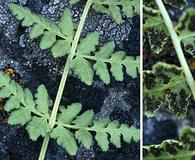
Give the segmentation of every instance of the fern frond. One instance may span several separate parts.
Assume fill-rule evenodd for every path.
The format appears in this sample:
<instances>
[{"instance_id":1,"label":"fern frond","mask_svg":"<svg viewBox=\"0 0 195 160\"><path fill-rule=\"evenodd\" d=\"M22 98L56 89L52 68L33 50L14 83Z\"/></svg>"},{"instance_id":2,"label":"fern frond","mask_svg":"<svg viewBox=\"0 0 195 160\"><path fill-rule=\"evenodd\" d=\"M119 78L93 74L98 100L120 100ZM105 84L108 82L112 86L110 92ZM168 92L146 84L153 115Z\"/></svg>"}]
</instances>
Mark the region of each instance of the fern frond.
<instances>
[{"instance_id":1,"label":"fern frond","mask_svg":"<svg viewBox=\"0 0 195 160\"><path fill-rule=\"evenodd\" d=\"M80 115L83 106L79 103L75 103L64 108L60 109L60 113L58 115L56 123L55 128L51 130L47 120L49 120L51 111L48 109L51 105L51 101L49 98L46 88L42 85L38 87L37 92L34 97L28 89L24 89L19 85L12 80L11 80L9 76L0 71L0 97L8 99L5 105L5 108L10 114L8 122L9 124L14 125L20 124L21 125L25 125L31 139L36 141L38 137L42 136L45 137L46 133L51 132L51 138L57 139L57 143L63 147L71 155L75 155L78 149L76 140L87 148L89 149L92 145L93 140L91 132L96 132L95 139L100 147L104 151L108 150L109 144L112 143L118 148L122 147L121 146L121 136L125 142L130 143L133 138L137 142L139 139L139 130L134 127L130 127L125 124L121 124L117 121L111 121L108 119L102 119L97 121L93 121L94 115L93 110L86 111ZM71 131L74 130L75 132Z\"/></svg>"},{"instance_id":2,"label":"fern frond","mask_svg":"<svg viewBox=\"0 0 195 160\"><path fill-rule=\"evenodd\" d=\"M41 36L40 47L42 49L46 49L51 48L52 53L54 57L57 57L62 56L66 54L70 51L72 41L75 33L74 32L74 25L72 21L71 13L69 9L65 9L65 10L61 18L58 23L55 23L41 15L36 14L31 12L27 7L23 7L15 4L10 4L9 8L16 17L17 19L22 21L22 26L29 27L31 26L32 28L30 33L30 37L33 39L38 37Z\"/></svg>"},{"instance_id":3,"label":"fern frond","mask_svg":"<svg viewBox=\"0 0 195 160\"><path fill-rule=\"evenodd\" d=\"M122 16L120 7L121 8L122 8L123 13L128 17L132 17L134 10L138 15L139 13L140 1L138 0L94 0L94 2L93 6L92 6L95 11L105 13L112 17L117 23L121 23L122 21Z\"/></svg>"},{"instance_id":4,"label":"fern frond","mask_svg":"<svg viewBox=\"0 0 195 160\"><path fill-rule=\"evenodd\" d=\"M189 103L191 95L191 93L189 89L183 72L182 69L174 65L170 65L165 63L160 62L153 66L153 67L152 71L144 71L143 75L144 83L144 104L147 116L151 116L160 109L165 101L168 102L168 107L171 112L179 118L184 118L188 110Z\"/></svg>"},{"instance_id":5,"label":"fern frond","mask_svg":"<svg viewBox=\"0 0 195 160\"><path fill-rule=\"evenodd\" d=\"M179 160L183 159L186 160L190 160L194 158L192 158L195 154L194 150L195 148L194 146L195 140L194 138L195 130L194 128L186 127L181 131L179 140L178 141L174 140L166 140L162 142L162 143L158 145L154 145L146 146L144 148L144 160Z\"/></svg>"},{"instance_id":6,"label":"fern frond","mask_svg":"<svg viewBox=\"0 0 195 160\"><path fill-rule=\"evenodd\" d=\"M122 12L128 17L132 17L134 12L138 14L140 14L140 0L94 0L92 6L92 7L95 11L105 13L107 14L115 20L118 24L122 22ZM74 4L80 1L81 0L70 0L70 3L73 4Z\"/></svg>"},{"instance_id":7,"label":"fern frond","mask_svg":"<svg viewBox=\"0 0 195 160\"><path fill-rule=\"evenodd\" d=\"M110 64L111 66L110 72L112 72L112 74L117 81L122 81L124 76L123 69L125 66L127 74L133 78L137 77L137 68L139 71L139 57L133 58L135 57L126 56L125 52L114 52L115 44L111 42L102 47L99 52L95 52L99 41L99 34L95 32L94 33L88 34L85 38L81 39L79 44L77 48L77 55L73 60L71 65L77 76L84 82L89 85L91 85L93 81L94 74L96 73L104 83L109 84L110 82L110 76L107 64ZM51 21L40 15L37 15L31 12L28 8L19 6L11 3L10 8L12 12L18 19L22 21L22 25L28 27L32 25L31 38L35 38L39 36L42 36L40 44L40 48L44 49L52 47L51 50L54 57L60 57L69 52L74 35L74 26L73 24L70 10L66 9L63 15L60 20L57 24ZM91 61L97 62L92 65ZM122 1L120 3L127 3ZM57 37L62 39L57 39Z\"/></svg>"},{"instance_id":8,"label":"fern frond","mask_svg":"<svg viewBox=\"0 0 195 160\"><path fill-rule=\"evenodd\" d=\"M50 106L49 99L49 97L44 86L43 85L39 86L36 96L36 101L34 98L32 94L29 90L30 89L24 89L18 84L12 80L11 80L9 76L4 73L0 71L0 97L5 99L6 97L7 101L4 107L6 111L10 112L10 115L8 121L9 124L14 125L20 124L21 125L25 125L28 132L32 140L36 140L39 136L43 136L49 131L49 127L48 123L49 115L48 107Z\"/></svg>"},{"instance_id":9,"label":"fern frond","mask_svg":"<svg viewBox=\"0 0 195 160\"><path fill-rule=\"evenodd\" d=\"M75 73L81 80L83 82L87 84L87 85L91 85L93 81L94 74L98 75L102 81L106 84L110 84L110 76L108 68L108 64L111 66L110 71L114 77L117 81L122 81L124 77L123 69L125 66L126 70L126 73L133 78L136 78L138 74L139 70L139 57L134 58L130 56L126 56L125 52L121 51L114 52L115 45L113 41L108 43L100 49L100 51L95 52L95 48L98 43L99 36L100 35L95 32L96 33L91 33L85 38L81 39L81 43L78 46L76 57L73 60L71 66ZM92 42L90 47L87 48L87 44L88 45L90 41ZM94 61L96 63L91 63Z\"/></svg>"},{"instance_id":10,"label":"fern frond","mask_svg":"<svg viewBox=\"0 0 195 160\"><path fill-rule=\"evenodd\" d=\"M51 137L57 140L57 143L63 147L70 155L75 155L77 151L78 147L77 146L76 140L87 148L89 149L91 147L93 138L91 132L96 132L95 139L100 147L103 151L107 151L110 143L112 143L118 148L122 147L121 146L121 136L125 142L130 143L133 138L136 141L140 140L139 139L139 130L134 127L129 127L129 126L125 124L121 124L120 125L118 121L111 121L108 119L103 119L95 121L93 121L93 117L94 115L93 111L90 110L85 112L80 115L79 116L81 109L82 105L78 103L74 103L69 106L68 105L66 109L61 110L61 112L58 117L56 124L56 126L53 130L51 134ZM74 136L75 133L75 138Z\"/></svg>"}]
</instances>

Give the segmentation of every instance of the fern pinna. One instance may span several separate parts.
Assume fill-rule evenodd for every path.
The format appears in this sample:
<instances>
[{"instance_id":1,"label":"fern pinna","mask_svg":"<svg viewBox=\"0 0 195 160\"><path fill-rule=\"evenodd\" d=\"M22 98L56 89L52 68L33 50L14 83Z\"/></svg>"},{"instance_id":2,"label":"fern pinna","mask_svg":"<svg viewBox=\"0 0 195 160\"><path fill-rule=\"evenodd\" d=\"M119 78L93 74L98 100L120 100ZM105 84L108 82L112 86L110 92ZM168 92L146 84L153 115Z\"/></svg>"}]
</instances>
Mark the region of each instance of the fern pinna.
<instances>
[{"instance_id":1,"label":"fern pinna","mask_svg":"<svg viewBox=\"0 0 195 160\"><path fill-rule=\"evenodd\" d=\"M53 104L50 98L44 85L40 85L37 90L37 92L34 97L31 92L27 88L23 88L17 83L10 79L10 77L4 73L0 71L0 97L8 99L4 107L7 112L10 112L8 123L12 125L16 125L19 124L26 127L30 137L33 140L37 140L37 138L41 136L45 136L47 132L51 132L51 137L57 140L57 143L63 147L70 155L75 155L78 149L76 139L88 149L92 146L92 134L89 132L96 132L95 139L104 152L108 150L109 143L113 143L117 147L121 147L121 137L122 135L125 142L130 143L133 138L136 142L139 138L139 130L134 127L130 127L125 124L121 124L117 121L111 121L108 119L104 119L93 121L94 114L92 110L87 111L79 115L82 109L82 105L79 103L74 103L66 107L61 107L59 112L58 117L55 123L55 128L51 130L48 121L50 117L51 112L50 108ZM73 134L69 129L77 131Z\"/></svg>"},{"instance_id":2,"label":"fern pinna","mask_svg":"<svg viewBox=\"0 0 195 160\"><path fill-rule=\"evenodd\" d=\"M103 151L107 151L110 143L114 144L117 148L121 148L121 138L129 144L133 138L137 142L139 139L139 130L132 126L130 127L125 124L121 124L117 121L111 121L108 119L93 120L94 114L92 110L80 114L82 107L80 103L74 103L66 107L60 105L61 100L69 70L72 69L81 81L90 86L93 82L93 78L95 74L106 84L110 84L110 72L117 81L122 81L124 77L123 69L126 69L126 73L133 78L137 78L139 71L139 57L135 57L127 56L125 52L121 51L115 51L115 46L114 42L108 42L99 49L96 47L99 42L99 33L95 32L90 33L84 37L80 38L82 30L90 8L96 5L99 11L110 15L118 23L122 21L121 8L126 16L132 16L134 11L138 11L138 1L132 0L125 1L123 0L116 1L104 0L88 0L86 4L80 21L76 30L75 29L75 25L72 20L70 9L65 9L63 15L57 23L47 19L44 16L33 13L27 8L14 4L10 4L9 8L15 17L21 21L22 26L27 27L31 27L30 36L32 39L41 37L40 44L40 49L50 49L52 54L55 58L67 56L67 58L64 70L55 101L53 102L49 97L46 88L42 85L38 87L37 92L33 97L32 93L28 90L23 88L13 81L5 74L0 72L1 79L0 80L0 96L6 98L7 102L5 108L10 114L8 122L13 125L18 124L25 125L31 139L34 140L43 135L44 139L39 158L40 160L44 159L50 137L54 139L71 155L75 155L78 149L77 142L83 144L86 148L90 148L92 145L92 133L95 132L95 140ZM71 0L70 3L75 3L79 0ZM124 4L132 4L128 6ZM23 113L25 116L21 116Z\"/></svg>"},{"instance_id":3,"label":"fern pinna","mask_svg":"<svg viewBox=\"0 0 195 160\"><path fill-rule=\"evenodd\" d=\"M180 133L179 140L166 140L161 143L162 144L157 145L153 145L144 147L143 152L144 150L144 160L182 160L180 159L187 160L192 160L195 154L195 145L194 147L195 140L194 136L195 132L195 128L186 127L182 129L182 130Z\"/></svg>"},{"instance_id":4,"label":"fern pinna","mask_svg":"<svg viewBox=\"0 0 195 160\"><path fill-rule=\"evenodd\" d=\"M114 42L109 42L103 46L99 51L96 51L96 47L99 42L99 33L95 32L88 34L85 38L81 38L76 51L75 57L71 63L71 67L75 72L75 73L81 80L83 82L89 85L93 83L94 72L98 75L103 82L107 84L110 83L110 76L109 71L107 65L110 64L111 66L110 70L115 79L119 81L123 81L123 67L125 67L127 74L133 78L137 77L137 74L139 70L139 57L134 57L126 56L125 52L121 51L114 52L115 46ZM66 9L60 21L56 24L48 20L40 15L36 15L26 8L12 4L10 7L14 15L16 15L17 19L22 20L22 25L27 27L32 26L32 29L30 33L30 38L36 38L42 35L40 43L40 48L44 49L51 48L51 51L54 57L60 57L70 53L71 43L75 34L74 30L74 26L71 15L70 10ZM57 40L57 37L63 39L61 40Z\"/></svg>"}]
</instances>

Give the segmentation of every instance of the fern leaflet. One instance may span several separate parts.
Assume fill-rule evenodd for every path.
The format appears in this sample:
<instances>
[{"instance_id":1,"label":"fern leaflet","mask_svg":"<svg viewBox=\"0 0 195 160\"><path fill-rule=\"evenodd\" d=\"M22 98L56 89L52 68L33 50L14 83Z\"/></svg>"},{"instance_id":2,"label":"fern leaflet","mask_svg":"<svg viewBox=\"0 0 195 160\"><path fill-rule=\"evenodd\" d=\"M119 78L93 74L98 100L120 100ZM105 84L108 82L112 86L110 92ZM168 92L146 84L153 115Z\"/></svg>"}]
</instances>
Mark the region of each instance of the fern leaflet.
<instances>
[{"instance_id":1,"label":"fern leaflet","mask_svg":"<svg viewBox=\"0 0 195 160\"><path fill-rule=\"evenodd\" d=\"M186 127L181 131L179 141L173 140L166 140L161 143L162 144L157 145L145 146L144 149L144 160L180 160L182 159L187 160L191 160L195 154L194 150L195 148L193 144L194 144L195 140L194 138L195 130L194 128Z\"/></svg>"},{"instance_id":2,"label":"fern leaflet","mask_svg":"<svg viewBox=\"0 0 195 160\"><path fill-rule=\"evenodd\" d=\"M44 86L45 85L40 85L38 88L36 96L36 101L34 98L32 94L29 90L30 89L24 89L18 84L11 80L9 76L0 71L0 97L8 99L5 105L5 110L11 113L8 120L8 123L12 125L16 125L18 124L22 125L26 125L26 128L32 140L36 140L40 135L45 136L45 134L49 131L49 127L48 123L49 115L48 107L49 107L51 103L47 103L50 102L47 92Z\"/></svg>"},{"instance_id":3,"label":"fern leaflet","mask_svg":"<svg viewBox=\"0 0 195 160\"><path fill-rule=\"evenodd\" d=\"M112 143L118 148L122 147L121 146L121 136L123 136L124 141L128 143L130 143L133 138L136 141L140 140L139 139L139 130L134 127L130 127L126 124L122 124L120 125L118 121L111 121L108 119L104 119L98 120L93 122L93 118L94 114L92 110L87 111L79 115L80 112L82 107L81 104L77 103L73 103L65 109L61 109L61 112L57 120L56 126L53 130L51 134L51 137L57 140L57 143L63 147L70 155L75 155L78 149L77 145L76 140L87 148L89 149L92 145L92 140L93 140L91 132L96 132L95 139L100 147L103 151L107 151L110 143ZM75 133L75 138L74 136L74 132L69 130L69 129L76 130Z\"/></svg>"},{"instance_id":4,"label":"fern leaflet","mask_svg":"<svg viewBox=\"0 0 195 160\"><path fill-rule=\"evenodd\" d=\"M118 121L111 121L108 119L102 119L97 121L93 121L94 114L92 110L87 111L81 114L82 106L80 103L74 103L66 107L61 107L58 116L54 129L50 129L48 122L51 112L49 108L52 104L52 102L49 97L46 89L44 85L40 85L37 90L37 92L34 97L28 89L24 89L19 85L12 80L11 80L9 76L4 73L0 71L0 97L8 99L5 105L5 110L10 112L8 123L12 125L16 125L19 124L24 126L25 125L31 139L36 141L38 137L42 136L44 137L47 133L51 132L51 137L57 140L57 143L63 147L71 155L76 155L78 148L76 140L87 148L89 149L92 145L93 140L91 132L95 132L96 134L95 139L100 147L104 151L108 150L109 144L112 143L119 148L121 147L121 137L122 135L125 142L130 143L133 138L137 142L139 139L139 130L134 127L130 127L124 123L120 125ZM75 132L71 131L75 129Z\"/></svg>"},{"instance_id":5,"label":"fern leaflet","mask_svg":"<svg viewBox=\"0 0 195 160\"><path fill-rule=\"evenodd\" d=\"M75 73L81 80L83 82L89 85L91 85L93 81L94 74L98 75L102 81L106 84L110 84L110 77L108 67L109 63L111 67L110 70L112 74L117 81L122 81L124 75L123 71L123 67L127 68L126 69L127 74L133 78L136 78L139 71L139 57L133 58L135 57L126 56L125 52L121 51L114 52L115 46L114 42L110 42L108 43L99 50L101 51L95 51L96 45L98 44L99 34L95 32L86 36L86 38L81 39L80 43L78 46L76 56L73 60L71 64L72 67L75 72ZM91 46L89 48L88 46L89 42L91 42ZM95 61L95 63L91 63L91 61Z\"/></svg>"},{"instance_id":6,"label":"fern leaflet","mask_svg":"<svg viewBox=\"0 0 195 160\"><path fill-rule=\"evenodd\" d=\"M74 34L74 25L72 21L71 13L69 9L65 9L65 10L61 18L58 23L55 23L48 19L47 19L41 15L37 15L37 14L31 12L27 7L23 7L15 4L11 4L9 7L13 14L14 15L15 15L17 19L22 21L22 26L28 27L32 26L31 32L30 33L30 37L33 39L38 37L41 36L40 47L42 49L46 49L51 48L52 53L54 57L57 57L62 56L70 52L71 45L75 32Z\"/></svg>"},{"instance_id":7,"label":"fern leaflet","mask_svg":"<svg viewBox=\"0 0 195 160\"><path fill-rule=\"evenodd\" d=\"M94 0L93 3L92 7L95 11L105 13L112 17L118 24L122 22L122 18L121 9L122 8L123 13L128 17L132 17L134 10L138 15L140 12L140 0ZM80 1L81 0L71 0L70 3L74 4Z\"/></svg>"},{"instance_id":8,"label":"fern leaflet","mask_svg":"<svg viewBox=\"0 0 195 160\"><path fill-rule=\"evenodd\" d=\"M162 107L165 101L169 102L168 103L168 106L171 112L178 117L181 118L185 117L186 113L187 113L190 99L191 95L191 93L188 87L183 71L179 68L174 65L170 65L165 63L160 62L153 66L153 67L152 71L144 71L143 75L144 83L144 106L145 104L146 115L151 116Z\"/></svg>"},{"instance_id":9,"label":"fern leaflet","mask_svg":"<svg viewBox=\"0 0 195 160\"><path fill-rule=\"evenodd\" d=\"M76 74L81 80L83 82L89 85L91 85L93 81L94 74L96 73L104 83L109 84L110 82L110 76L107 64L111 64L111 70L112 74L117 81L123 81L123 67L125 67L127 74L133 78L136 78L138 73L137 68L139 71L139 57L133 58L135 57L126 56L125 52L120 51L114 52L115 45L114 42L110 42L102 47L100 51L96 51L96 45L98 45L99 39L99 34L95 32L94 33L88 34L85 38L81 39L79 44L77 48L77 54L73 61L71 65ZM27 8L13 4L9 6L13 13L18 19L22 21L23 26L27 26L28 27L32 25L31 38L35 38L42 35L40 45L42 49L51 48L52 53L54 57L61 57L70 52L71 43L73 39L74 34L74 25L72 21L71 12L67 9L65 10L63 15L58 23L56 24L40 15L37 15L33 13ZM92 64L91 61L97 62L94 64ZM42 34L35 35L36 33L40 33ZM56 37L61 38L57 40ZM42 29L40 32L40 27Z\"/></svg>"}]
</instances>

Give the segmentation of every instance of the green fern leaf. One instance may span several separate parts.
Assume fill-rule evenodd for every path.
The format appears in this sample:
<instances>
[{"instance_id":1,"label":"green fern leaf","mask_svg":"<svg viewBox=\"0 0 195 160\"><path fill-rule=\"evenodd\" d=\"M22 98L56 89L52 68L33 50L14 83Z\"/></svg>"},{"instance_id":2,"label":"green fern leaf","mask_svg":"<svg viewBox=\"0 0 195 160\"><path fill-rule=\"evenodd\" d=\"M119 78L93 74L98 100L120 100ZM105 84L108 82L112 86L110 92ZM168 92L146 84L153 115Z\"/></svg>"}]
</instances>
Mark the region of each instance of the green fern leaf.
<instances>
[{"instance_id":1,"label":"green fern leaf","mask_svg":"<svg viewBox=\"0 0 195 160\"><path fill-rule=\"evenodd\" d=\"M121 136L119 131L118 133L114 131L112 132L110 132L110 142L114 144L117 148L121 148ZM119 122L117 121L111 121L113 122L109 123L107 129L111 129L109 130L116 129L117 130L120 126Z\"/></svg>"},{"instance_id":2,"label":"green fern leaf","mask_svg":"<svg viewBox=\"0 0 195 160\"><path fill-rule=\"evenodd\" d=\"M68 53L69 53L71 44L73 38L75 33L74 30L74 25L72 19L70 10L66 9L65 10L61 18L58 23L55 23L50 20L47 19L41 15L35 15L37 14L31 12L28 8L20 6L15 4L10 4L9 7L13 14L14 15L15 15L17 19L22 21L22 25L26 27L32 27L30 34L30 37L33 39L42 36L40 43L40 47L41 49L45 49L52 48L51 50L54 57L58 57L63 56Z\"/></svg>"},{"instance_id":3,"label":"green fern leaf","mask_svg":"<svg viewBox=\"0 0 195 160\"><path fill-rule=\"evenodd\" d=\"M33 39L38 37L42 35L43 33L44 35L44 28L41 26L37 24L35 24L32 28L30 34L30 38Z\"/></svg>"},{"instance_id":4,"label":"green fern leaf","mask_svg":"<svg viewBox=\"0 0 195 160\"><path fill-rule=\"evenodd\" d=\"M35 141L39 138L38 137L42 136L43 138L46 134L46 133L50 131L49 125L47 121L47 118L38 117L34 116L30 122L28 123L26 128L29 134L30 138L34 141Z\"/></svg>"},{"instance_id":5,"label":"green fern leaf","mask_svg":"<svg viewBox=\"0 0 195 160\"><path fill-rule=\"evenodd\" d=\"M0 71L0 86L1 88L5 86L9 85L10 81L10 77L6 74L4 74L4 73Z\"/></svg>"},{"instance_id":6,"label":"green fern leaf","mask_svg":"<svg viewBox=\"0 0 195 160\"><path fill-rule=\"evenodd\" d=\"M125 124L121 124L120 131L121 129L121 133L125 142L128 143L130 143L133 137L133 140L137 142L138 140L139 142L140 136L140 131L136 128L133 126L129 127L129 126Z\"/></svg>"},{"instance_id":7,"label":"green fern leaf","mask_svg":"<svg viewBox=\"0 0 195 160\"><path fill-rule=\"evenodd\" d=\"M29 109L24 108L20 108L20 109L13 111L9 117L8 122L8 123L12 125L16 125L19 124L24 125L30 121L31 119L31 111L30 113Z\"/></svg>"},{"instance_id":8,"label":"green fern leaf","mask_svg":"<svg viewBox=\"0 0 195 160\"><path fill-rule=\"evenodd\" d=\"M61 109L61 112L58 117L58 120L66 124L68 124L73 121L73 118L74 120L81 111L82 107L83 106L79 103L74 103L72 104L66 107L68 108L64 109L66 108Z\"/></svg>"},{"instance_id":9,"label":"green fern leaf","mask_svg":"<svg viewBox=\"0 0 195 160\"><path fill-rule=\"evenodd\" d=\"M109 42L107 43L102 47L101 47L100 51L95 53L96 55L96 57L106 59L111 58L109 57L113 54L115 47L115 43L113 42Z\"/></svg>"},{"instance_id":10,"label":"green fern leaf","mask_svg":"<svg viewBox=\"0 0 195 160\"><path fill-rule=\"evenodd\" d=\"M98 75L102 81L106 84L109 84L110 82L110 75L106 64L103 62L96 60L98 61L94 64L93 68L95 72L96 70L96 75Z\"/></svg>"},{"instance_id":11,"label":"green fern leaf","mask_svg":"<svg viewBox=\"0 0 195 160\"><path fill-rule=\"evenodd\" d=\"M104 132L97 132L95 138L95 139L102 150L103 151L105 152L106 151L109 149L109 145L108 134Z\"/></svg>"},{"instance_id":12,"label":"green fern leaf","mask_svg":"<svg viewBox=\"0 0 195 160\"><path fill-rule=\"evenodd\" d=\"M109 7L109 11L110 15L117 23L121 23L122 19L122 16L120 12L120 7L115 5L110 5Z\"/></svg>"},{"instance_id":13,"label":"green fern leaf","mask_svg":"<svg viewBox=\"0 0 195 160\"><path fill-rule=\"evenodd\" d=\"M57 41L54 46L53 46L51 50L52 54L55 58L65 56L63 55L68 54L71 48L70 44L65 40L57 40Z\"/></svg>"},{"instance_id":14,"label":"green fern leaf","mask_svg":"<svg viewBox=\"0 0 195 160\"><path fill-rule=\"evenodd\" d=\"M5 88L9 93L10 94L6 94L7 101L4 107L6 111L11 112L8 119L8 123L12 125L16 125L18 124L22 125L26 125L26 128L32 140L36 140L40 135L45 136L46 132L48 132L50 128L49 127L48 121L49 117L49 109L48 109L51 104L49 97L44 85L40 85L37 90L37 94L35 95L36 99L35 101L34 98L32 94L29 89L24 89L18 84L9 78L9 76L4 73L0 71L0 92L4 92Z\"/></svg>"},{"instance_id":15,"label":"green fern leaf","mask_svg":"<svg viewBox=\"0 0 195 160\"><path fill-rule=\"evenodd\" d=\"M122 124L120 125L118 121L110 121L106 119L104 119L96 122L94 122L94 126L92 127L96 132L96 136L95 138L98 143L98 144L103 151L107 151L107 150L109 146L108 146L110 142L114 144L117 148L120 148L121 146L121 135L122 135L125 142L130 143L133 138L136 141L140 140L139 139L139 130L134 127L130 127L127 125ZM110 139L108 139L108 135L110 135Z\"/></svg>"},{"instance_id":16,"label":"green fern leaf","mask_svg":"<svg viewBox=\"0 0 195 160\"><path fill-rule=\"evenodd\" d=\"M121 51L114 52L115 45L114 42L110 42L101 47L100 51L95 51L95 46L97 45L99 37L98 33L95 32L90 34L85 38L83 38L81 42L75 58L73 60L71 66L75 73L81 80L83 82L87 84L87 85L91 85L93 81L94 73L99 76L102 81L106 84L110 84L110 74L108 68L108 64L112 65L110 70L112 74L117 81L122 81L124 77L123 69L125 66L127 74L133 78L136 78L139 71L139 57L133 58L135 57L126 56L125 52ZM92 44L90 48L89 46L89 49L85 49L90 42L91 40ZM91 61L96 61L96 63L91 63Z\"/></svg>"},{"instance_id":17,"label":"green fern leaf","mask_svg":"<svg viewBox=\"0 0 195 160\"><path fill-rule=\"evenodd\" d=\"M46 31L42 37L40 43L40 48L42 49L46 49L52 47L53 45L56 41L56 35L48 31Z\"/></svg>"},{"instance_id":18,"label":"green fern leaf","mask_svg":"<svg viewBox=\"0 0 195 160\"><path fill-rule=\"evenodd\" d=\"M65 9L63 14L58 24L58 25L60 28L63 34L67 36L72 40L73 40L74 34L75 34L73 21L72 20L71 11L69 9Z\"/></svg>"},{"instance_id":19,"label":"green fern leaf","mask_svg":"<svg viewBox=\"0 0 195 160\"><path fill-rule=\"evenodd\" d=\"M73 133L72 133L68 130L64 128L65 127L58 125L60 126L58 126L55 128L53 130L50 136L52 137L50 138L57 139L57 143L64 148L67 152L68 153L71 155L76 155L78 149L77 144L74 137Z\"/></svg>"},{"instance_id":20,"label":"green fern leaf","mask_svg":"<svg viewBox=\"0 0 195 160\"><path fill-rule=\"evenodd\" d=\"M10 96L12 92L7 88L6 89L5 87L1 89L0 92L0 97L2 98L6 98Z\"/></svg>"},{"instance_id":21,"label":"green fern leaf","mask_svg":"<svg viewBox=\"0 0 195 160\"><path fill-rule=\"evenodd\" d=\"M151 116L156 112L162 107L164 102L167 101L168 103L168 107L171 112L179 118L185 117L186 113L187 113L190 99L191 93L189 89L183 72L182 69L174 65L171 65L160 62L153 66L153 67L152 71L145 71L143 75L144 81L144 101L146 113L147 116Z\"/></svg>"},{"instance_id":22,"label":"green fern leaf","mask_svg":"<svg viewBox=\"0 0 195 160\"><path fill-rule=\"evenodd\" d=\"M40 112L46 115L48 115L48 107L50 106L50 102L48 93L44 85L40 85L37 90L37 94L35 95L36 99L36 109Z\"/></svg>"},{"instance_id":23,"label":"green fern leaf","mask_svg":"<svg viewBox=\"0 0 195 160\"><path fill-rule=\"evenodd\" d=\"M92 137L91 133L88 131L80 129L81 130L79 130L75 132L75 136L79 143L83 144L85 148L90 149L90 148L92 145L93 140Z\"/></svg>"},{"instance_id":24,"label":"green fern leaf","mask_svg":"<svg viewBox=\"0 0 195 160\"><path fill-rule=\"evenodd\" d=\"M119 8L122 8L123 13L128 17L132 17L134 11L138 14L139 14L140 2L139 0L94 0L93 9L99 12L105 13L112 17L117 23L121 23L122 21L121 9Z\"/></svg>"},{"instance_id":25,"label":"green fern leaf","mask_svg":"<svg viewBox=\"0 0 195 160\"><path fill-rule=\"evenodd\" d=\"M75 103L71 105L64 109L61 109L61 114L58 118L56 123L57 127L52 131L52 138L56 139L59 145L60 145L67 150L70 155L70 149L71 151L71 155L75 155L76 154L77 146L73 145L76 144L75 139L79 140L77 141L82 144L88 149L91 147L93 141L92 140L92 134L89 132L95 132L95 139L100 147L103 151L107 151L110 143L113 143L116 147L120 148L121 146L121 140L123 136L123 138L125 142L130 143L133 139L138 142L139 138L139 130L134 127L129 127L128 125L122 124L120 125L118 121L111 121L108 119L104 118L93 122L93 118L94 114L91 110L87 111L80 115L78 115L81 110L81 104ZM71 146L66 145L66 141L64 135L65 137L68 133L68 137L71 137ZM73 133L67 130L71 128L71 131L75 130L75 137L71 136ZM66 120L66 116L67 114L68 118ZM76 147L74 151L73 146Z\"/></svg>"},{"instance_id":26,"label":"green fern leaf","mask_svg":"<svg viewBox=\"0 0 195 160\"><path fill-rule=\"evenodd\" d=\"M14 109L16 109L20 108L20 102L17 98L16 96L11 96L7 102L6 103L4 107L7 112L8 110L8 112Z\"/></svg>"},{"instance_id":27,"label":"green fern leaf","mask_svg":"<svg viewBox=\"0 0 195 160\"><path fill-rule=\"evenodd\" d=\"M140 70L139 66L140 62L140 58L138 55L136 58L128 56L122 61L123 64L126 68L126 73L133 78L136 78L137 76L137 69L138 71Z\"/></svg>"},{"instance_id":28,"label":"green fern leaf","mask_svg":"<svg viewBox=\"0 0 195 160\"><path fill-rule=\"evenodd\" d=\"M111 62L111 70L112 74L117 81L122 81L123 79L123 67L122 63L120 63L125 57L125 52L117 52L113 54L110 60Z\"/></svg>"},{"instance_id":29,"label":"green fern leaf","mask_svg":"<svg viewBox=\"0 0 195 160\"><path fill-rule=\"evenodd\" d=\"M75 73L81 80L83 82L87 84L87 85L91 85L93 81L94 72L92 68L92 66L87 60L80 56L78 56L71 62L71 66Z\"/></svg>"},{"instance_id":30,"label":"green fern leaf","mask_svg":"<svg viewBox=\"0 0 195 160\"><path fill-rule=\"evenodd\" d=\"M28 89L26 89L24 90L25 94L25 101L26 103L29 107L34 109L36 104L35 103L34 98L30 90Z\"/></svg>"},{"instance_id":31,"label":"green fern leaf","mask_svg":"<svg viewBox=\"0 0 195 160\"><path fill-rule=\"evenodd\" d=\"M78 127L84 127L89 126L92 122L94 114L95 113L91 110L85 112L84 113L76 118L72 123L76 125Z\"/></svg>"},{"instance_id":32,"label":"green fern leaf","mask_svg":"<svg viewBox=\"0 0 195 160\"><path fill-rule=\"evenodd\" d=\"M74 4L80 1L81 0L70 0L70 2L69 0L70 4Z\"/></svg>"},{"instance_id":33,"label":"green fern leaf","mask_svg":"<svg viewBox=\"0 0 195 160\"><path fill-rule=\"evenodd\" d=\"M92 52L95 51L96 47L95 49L96 46L99 42L99 33L97 32L93 32L89 34L86 36L87 37L82 39L81 38L80 43L77 48L77 53L80 54L88 55Z\"/></svg>"}]
</instances>

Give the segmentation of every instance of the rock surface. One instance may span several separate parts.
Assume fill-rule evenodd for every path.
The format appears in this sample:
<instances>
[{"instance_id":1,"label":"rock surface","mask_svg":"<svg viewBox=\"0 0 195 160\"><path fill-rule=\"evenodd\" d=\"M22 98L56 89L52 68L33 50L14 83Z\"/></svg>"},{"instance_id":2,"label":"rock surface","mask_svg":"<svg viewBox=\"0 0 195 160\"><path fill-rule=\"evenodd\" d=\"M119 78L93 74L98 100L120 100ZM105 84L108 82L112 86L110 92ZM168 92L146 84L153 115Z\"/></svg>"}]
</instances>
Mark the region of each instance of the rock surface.
<instances>
[{"instance_id":1,"label":"rock surface","mask_svg":"<svg viewBox=\"0 0 195 160\"><path fill-rule=\"evenodd\" d=\"M8 9L8 3L15 3L29 7L33 12L40 13L46 17L56 22L62 14L65 7L71 8L74 19L74 22L78 22L84 6L84 2L77 5L71 5L65 0L0 0L0 69L3 69L9 66L13 67L15 70L25 82L25 86L34 92L38 85L45 84L52 99L54 99L56 94L60 79L61 74L65 60L64 58L54 59L51 55L49 50L41 50L38 45L39 39L31 40L28 35L30 29L21 27L19 20L18 22L11 14ZM112 83L109 85L104 85L97 78L92 86L87 86L70 73L66 86L62 101L63 106L75 102L80 102L84 105L84 110L89 109L94 109L97 118L109 117L139 128L140 123L139 110L139 77L134 80L126 76L124 82L117 82L112 79ZM132 19L124 17L123 23L118 25L106 15L95 13L92 9L90 12L83 31L82 36L85 36L87 32L97 31L101 34L100 43L101 44L111 40L115 40L118 49L125 50L128 55L139 55L139 17L135 15ZM10 126L6 123L3 123L5 117L0 115L0 159L7 160L37 160L42 142L42 137L35 142L32 142L29 138L24 128L17 126ZM80 146L78 154L76 156L72 157L66 154L64 150L56 144L56 142L51 140L49 146L46 157L46 160L117 160L127 160L131 159L135 160L139 160L139 143L123 144L123 148L119 149L111 145L108 152L102 152L96 144L89 150L87 150Z\"/></svg>"}]
</instances>

